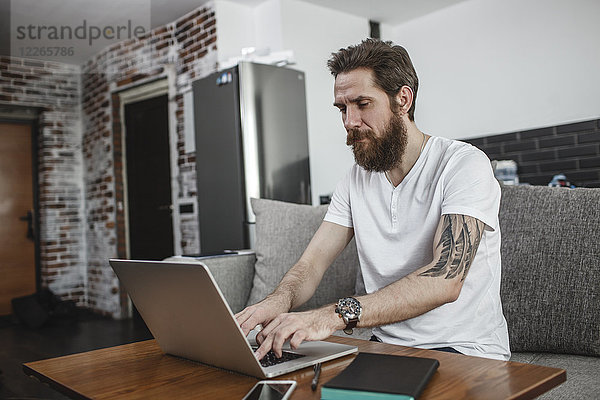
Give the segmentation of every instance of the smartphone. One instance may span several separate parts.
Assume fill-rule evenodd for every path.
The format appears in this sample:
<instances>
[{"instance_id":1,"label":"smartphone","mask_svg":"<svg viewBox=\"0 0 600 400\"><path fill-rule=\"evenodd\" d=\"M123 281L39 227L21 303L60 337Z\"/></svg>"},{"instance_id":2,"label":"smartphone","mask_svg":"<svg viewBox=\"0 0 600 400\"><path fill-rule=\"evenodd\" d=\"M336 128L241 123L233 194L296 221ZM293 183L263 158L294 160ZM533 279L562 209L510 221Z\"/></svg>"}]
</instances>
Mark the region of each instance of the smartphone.
<instances>
[{"instance_id":1,"label":"smartphone","mask_svg":"<svg viewBox=\"0 0 600 400\"><path fill-rule=\"evenodd\" d=\"M290 380L264 380L258 382L248 393L242 400L288 400L297 384L296 381Z\"/></svg>"}]
</instances>

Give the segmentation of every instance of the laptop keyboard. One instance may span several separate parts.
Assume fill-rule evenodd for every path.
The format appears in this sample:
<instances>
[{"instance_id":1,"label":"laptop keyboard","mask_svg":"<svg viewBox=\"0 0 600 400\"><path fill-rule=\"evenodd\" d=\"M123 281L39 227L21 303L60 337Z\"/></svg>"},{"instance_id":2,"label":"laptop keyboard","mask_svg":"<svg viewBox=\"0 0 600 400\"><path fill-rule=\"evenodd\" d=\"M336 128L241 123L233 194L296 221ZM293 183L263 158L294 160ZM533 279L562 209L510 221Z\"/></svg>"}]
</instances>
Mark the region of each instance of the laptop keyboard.
<instances>
[{"instance_id":1,"label":"laptop keyboard","mask_svg":"<svg viewBox=\"0 0 600 400\"><path fill-rule=\"evenodd\" d=\"M289 361L303 357L305 355L287 351L282 351L282 357L278 358L275 353L271 350L266 354L260 362L263 367L269 367L275 365L280 364L284 362ZM258 348L253 346L253 350L256 350Z\"/></svg>"}]
</instances>

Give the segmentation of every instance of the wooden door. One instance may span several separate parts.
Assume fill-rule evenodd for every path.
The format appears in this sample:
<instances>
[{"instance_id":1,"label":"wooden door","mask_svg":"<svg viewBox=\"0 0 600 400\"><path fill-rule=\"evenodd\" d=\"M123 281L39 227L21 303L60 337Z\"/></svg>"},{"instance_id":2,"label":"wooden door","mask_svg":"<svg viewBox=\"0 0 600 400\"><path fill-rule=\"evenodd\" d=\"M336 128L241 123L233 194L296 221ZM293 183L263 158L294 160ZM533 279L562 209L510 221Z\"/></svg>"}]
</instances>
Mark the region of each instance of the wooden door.
<instances>
[{"instance_id":1,"label":"wooden door","mask_svg":"<svg viewBox=\"0 0 600 400\"><path fill-rule=\"evenodd\" d=\"M27 124L14 124L0 123L0 315L12 314L11 299L35 293L36 289L35 254L34 239L31 235L28 224L33 224L33 213L34 209L33 194L32 153L32 143L31 126Z\"/></svg>"}]
</instances>

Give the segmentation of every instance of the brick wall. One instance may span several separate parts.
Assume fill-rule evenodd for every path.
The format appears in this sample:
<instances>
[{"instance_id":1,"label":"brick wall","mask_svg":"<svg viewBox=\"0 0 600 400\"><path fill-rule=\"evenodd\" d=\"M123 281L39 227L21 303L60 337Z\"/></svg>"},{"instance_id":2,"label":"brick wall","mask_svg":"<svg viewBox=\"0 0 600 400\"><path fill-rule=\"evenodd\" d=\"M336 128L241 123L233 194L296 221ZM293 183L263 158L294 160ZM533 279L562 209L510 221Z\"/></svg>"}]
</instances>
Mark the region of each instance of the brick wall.
<instances>
[{"instance_id":1,"label":"brick wall","mask_svg":"<svg viewBox=\"0 0 600 400\"><path fill-rule=\"evenodd\" d=\"M125 298L108 263L108 257L125 256L125 219L123 209L117 206L124 196L121 146L122 138L118 92L161 78L170 78L170 107L173 111L172 119L177 157L177 196L174 206L186 210L174 224L180 231L182 253L197 253L199 249L196 213L187 211L186 205L195 201L195 156L185 152L184 131L183 93L191 89L191 82L216 70L216 25L212 2L169 24L155 29L143 37L121 42L111 46L96 55L81 67L9 57L0 57L0 107L28 107L40 110L37 136L39 145L39 170L41 261L41 283L63 298L74 299L77 303L103 313L119 317L122 313Z\"/></svg>"},{"instance_id":2,"label":"brick wall","mask_svg":"<svg viewBox=\"0 0 600 400\"><path fill-rule=\"evenodd\" d=\"M174 112L172 116L175 128L177 161L177 196L174 200L174 207L179 208L179 203L195 197L195 178L195 154L185 154L183 110L183 93L191 88L191 82L216 70L216 37L215 16L211 6L205 6L186 15L170 24L155 29L142 38L129 40L113 45L95 56L83 66L82 84L83 98L83 150L85 170L85 193L87 216L87 251L88 305L93 309L116 316L120 315L124 297L119 295L118 282L107 262L109 257L126 257L125 232L123 209L119 205L124 196L123 174L122 133L117 92L168 76L170 71L174 71L175 78L169 100ZM198 252L197 225L195 214L181 214L179 221L175 221L181 232L183 254Z\"/></svg>"},{"instance_id":3,"label":"brick wall","mask_svg":"<svg viewBox=\"0 0 600 400\"><path fill-rule=\"evenodd\" d=\"M39 109L39 116L37 137L38 147L38 162L40 238L40 254L41 284L65 298L74 300L80 305L86 305L85 287L86 283L85 268L86 251L83 200L80 112L80 67L52 62L47 62L9 57L0 57L0 106L9 108L17 106Z\"/></svg>"},{"instance_id":4,"label":"brick wall","mask_svg":"<svg viewBox=\"0 0 600 400\"><path fill-rule=\"evenodd\" d=\"M184 111L183 95L178 95L176 99L177 105L177 134L180 139L178 143L178 164L180 173L178 179L178 197L180 200L181 234L182 254L200 254L197 208L196 203L197 190L196 177L195 153L185 153L185 143L181 139L184 135ZM186 89L192 89L188 85Z\"/></svg>"},{"instance_id":5,"label":"brick wall","mask_svg":"<svg viewBox=\"0 0 600 400\"><path fill-rule=\"evenodd\" d=\"M547 185L555 174L564 173L569 181L577 187L600 187L600 119L587 121L491 136L464 140L482 149L492 160L505 160L510 159L517 162L520 182L536 185Z\"/></svg>"}]
</instances>

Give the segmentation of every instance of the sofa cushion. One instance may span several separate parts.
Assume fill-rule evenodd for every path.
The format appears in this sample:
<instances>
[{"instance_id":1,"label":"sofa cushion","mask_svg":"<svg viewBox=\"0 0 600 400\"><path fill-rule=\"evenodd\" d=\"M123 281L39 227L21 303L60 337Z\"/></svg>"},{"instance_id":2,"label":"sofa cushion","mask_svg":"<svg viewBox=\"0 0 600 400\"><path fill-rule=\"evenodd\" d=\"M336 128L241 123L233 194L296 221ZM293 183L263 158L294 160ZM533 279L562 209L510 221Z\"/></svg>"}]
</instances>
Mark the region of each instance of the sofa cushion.
<instances>
[{"instance_id":1,"label":"sofa cushion","mask_svg":"<svg viewBox=\"0 0 600 400\"><path fill-rule=\"evenodd\" d=\"M247 303L252 284L252 280L254 273L255 256L253 252L245 254L236 254L194 257L196 256L175 256L169 257L163 260L168 262L187 263L195 264L201 263L207 266L233 313L243 310Z\"/></svg>"},{"instance_id":2,"label":"sofa cushion","mask_svg":"<svg viewBox=\"0 0 600 400\"><path fill-rule=\"evenodd\" d=\"M508 324L511 349L515 351L566 353L586 355L600 355L600 242L597 237L600 230L600 189L574 189L526 186L503 186L500 212L500 222L502 238L502 276L501 294L504 312Z\"/></svg>"},{"instance_id":3,"label":"sofa cushion","mask_svg":"<svg viewBox=\"0 0 600 400\"><path fill-rule=\"evenodd\" d=\"M562 369L565 369L567 374L567 381L555 388L539 397L540 400L587 400L597 398L600 391L600 381L598 378L598 372L600 368L600 358L572 355L545 353L513 353L510 361L539 365Z\"/></svg>"},{"instance_id":4,"label":"sofa cushion","mask_svg":"<svg viewBox=\"0 0 600 400\"><path fill-rule=\"evenodd\" d=\"M316 207L263 199L251 199L252 207L256 217L256 237L255 248L256 256L255 273L248 305L256 303L272 292L278 284L283 276L298 260L321 223L326 212L328 206L320 206ZM298 309L303 310L317 307L329 303L333 303L342 297L349 296L355 293L355 285L358 263L358 259L354 239L345 249L326 272L320 284L312 298Z\"/></svg>"}]
</instances>

